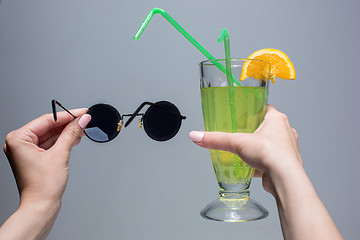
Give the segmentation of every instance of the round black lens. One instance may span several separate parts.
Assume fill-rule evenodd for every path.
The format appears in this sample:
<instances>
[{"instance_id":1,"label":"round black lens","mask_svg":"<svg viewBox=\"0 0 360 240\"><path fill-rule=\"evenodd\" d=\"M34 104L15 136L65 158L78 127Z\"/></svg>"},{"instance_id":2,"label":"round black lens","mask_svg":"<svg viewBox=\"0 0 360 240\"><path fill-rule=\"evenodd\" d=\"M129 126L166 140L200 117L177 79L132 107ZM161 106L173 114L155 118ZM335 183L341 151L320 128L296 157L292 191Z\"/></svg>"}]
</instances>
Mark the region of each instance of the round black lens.
<instances>
[{"instance_id":1,"label":"round black lens","mask_svg":"<svg viewBox=\"0 0 360 240\"><path fill-rule=\"evenodd\" d=\"M91 120L84 131L87 136L92 140L96 142L101 142L101 143L110 141L116 137L120 133L117 129L119 123L121 119L121 115L119 113L115 108L110 105L106 104L97 104L91 107L90 107L87 113L91 115Z\"/></svg>"},{"instance_id":2,"label":"round black lens","mask_svg":"<svg viewBox=\"0 0 360 240\"><path fill-rule=\"evenodd\" d=\"M180 128L182 119L181 120L181 115L177 107L171 103L166 101L160 101L148 108L143 117L143 123L144 129L148 136L154 140L159 141L165 141L170 139L176 135Z\"/></svg>"}]
</instances>

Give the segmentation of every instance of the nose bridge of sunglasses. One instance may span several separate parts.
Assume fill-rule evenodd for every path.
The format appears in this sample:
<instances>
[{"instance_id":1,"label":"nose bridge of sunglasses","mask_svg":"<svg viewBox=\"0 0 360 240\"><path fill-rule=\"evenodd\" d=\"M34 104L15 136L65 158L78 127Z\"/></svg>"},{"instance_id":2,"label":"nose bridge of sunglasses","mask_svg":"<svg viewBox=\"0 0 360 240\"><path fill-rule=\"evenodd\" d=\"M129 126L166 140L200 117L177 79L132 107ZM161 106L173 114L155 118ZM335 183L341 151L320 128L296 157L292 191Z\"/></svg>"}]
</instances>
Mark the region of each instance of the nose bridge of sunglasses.
<instances>
[{"instance_id":1,"label":"nose bridge of sunglasses","mask_svg":"<svg viewBox=\"0 0 360 240\"><path fill-rule=\"evenodd\" d=\"M139 121L140 130L141 128L142 130L142 126L141 127L140 124L142 125L142 123L140 123L140 121L142 122L143 113L136 113L136 112L133 114L124 114L123 117L130 117L125 124L125 127L127 127L132 121L135 117L140 117Z\"/></svg>"}]
</instances>

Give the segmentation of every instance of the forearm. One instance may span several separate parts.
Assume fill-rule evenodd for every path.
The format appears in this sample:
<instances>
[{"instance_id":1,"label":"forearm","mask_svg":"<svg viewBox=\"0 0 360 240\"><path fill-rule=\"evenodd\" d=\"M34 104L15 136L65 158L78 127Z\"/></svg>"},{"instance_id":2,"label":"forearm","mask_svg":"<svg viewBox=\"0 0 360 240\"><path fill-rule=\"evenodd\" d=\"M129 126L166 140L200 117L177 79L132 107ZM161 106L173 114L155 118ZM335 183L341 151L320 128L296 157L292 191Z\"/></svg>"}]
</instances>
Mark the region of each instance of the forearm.
<instances>
[{"instance_id":1,"label":"forearm","mask_svg":"<svg viewBox=\"0 0 360 240\"><path fill-rule=\"evenodd\" d=\"M288 168L286 172L283 173L279 172L272 173L271 177L275 190L275 196L278 208L284 238L293 240L298 239L304 240L309 239L322 239L333 240L343 239L341 235L325 207L319 198L314 188L302 167L294 167L292 168Z\"/></svg>"},{"instance_id":2,"label":"forearm","mask_svg":"<svg viewBox=\"0 0 360 240\"><path fill-rule=\"evenodd\" d=\"M0 228L0 239L8 239L15 240L19 239L40 240L46 239L54 223L58 213L60 209L60 202L56 203L38 203L32 204L28 203L24 204L21 204L17 211L12 215L9 218Z\"/></svg>"}]
</instances>

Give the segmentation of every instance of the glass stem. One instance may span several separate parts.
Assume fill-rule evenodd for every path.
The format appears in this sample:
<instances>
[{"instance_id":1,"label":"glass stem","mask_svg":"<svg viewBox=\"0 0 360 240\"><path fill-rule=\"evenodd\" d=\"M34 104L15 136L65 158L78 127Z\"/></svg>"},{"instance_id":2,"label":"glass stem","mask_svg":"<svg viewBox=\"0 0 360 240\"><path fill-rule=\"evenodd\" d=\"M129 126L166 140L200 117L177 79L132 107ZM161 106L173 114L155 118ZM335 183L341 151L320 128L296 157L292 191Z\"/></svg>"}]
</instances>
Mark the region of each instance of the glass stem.
<instances>
[{"instance_id":1,"label":"glass stem","mask_svg":"<svg viewBox=\"0 0 360 240\"><path fill-rule=\"evenodd\" d=\"M220 199L229 200L236 199L240 199L249 198L250 194L249 190L245 189L247 190L237 192L231 191L225 191L223 190L219 191L219 195Z\"/></svg>"}]
</instances>

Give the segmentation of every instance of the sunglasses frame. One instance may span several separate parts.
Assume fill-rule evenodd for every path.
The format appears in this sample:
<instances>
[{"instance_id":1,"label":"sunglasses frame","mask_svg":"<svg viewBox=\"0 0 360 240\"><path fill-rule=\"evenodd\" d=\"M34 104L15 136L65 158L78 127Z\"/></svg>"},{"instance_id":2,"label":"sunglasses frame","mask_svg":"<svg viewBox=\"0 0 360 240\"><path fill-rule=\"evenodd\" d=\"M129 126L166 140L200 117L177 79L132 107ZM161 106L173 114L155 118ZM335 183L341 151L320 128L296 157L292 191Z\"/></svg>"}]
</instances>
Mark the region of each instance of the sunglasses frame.
<instances>
[{"instance_id":1,"label":"sunglasses frame","mask_svg":"<svg viewBox=\"0 0 360 240\"><path fill-rule=\"evenodd\" d=\"M181 114L174 111L165 107L159 105L157 104L165 102L171 104L177 108L175 105L170 102L166 101L161 101L154 103L146 101L147 102L144 102L135 110L133 114L125 114L121 115L117 109L110 105L109 106L113 107L119 115L120 116L120 120L117 127L117 134L112 138L108 140L104 141L99 141L92 138L84 131L85 135L91 140L98 143L105 143L115 139L120 132L122 128L123 124L123 118L126 117L131 117L126 121L125 126L126 127L133 121L135 117L140 116L142 117L139 120L139 126L142 130L142 126L143 118L147 111L153 106L160 108L178 116L181 120L175 135L168 139L164 140L157 140L150 136L144 126L144 129L147 135L152 139L156 141L165 141L169 140L177 134L181 126L182 120L186 119L186 116L181 115ZM75 116L59 102L54 99L50 102L52 103L52 107L53 117L56 122L57 120L57 114L56 105L57 105L67 112L69 114L75 119L78 118ZM146 105L150 105L150 107L143 113L139 113ZM94 106L97 104L93 105Z\"/></svg>"}]
</instances>

